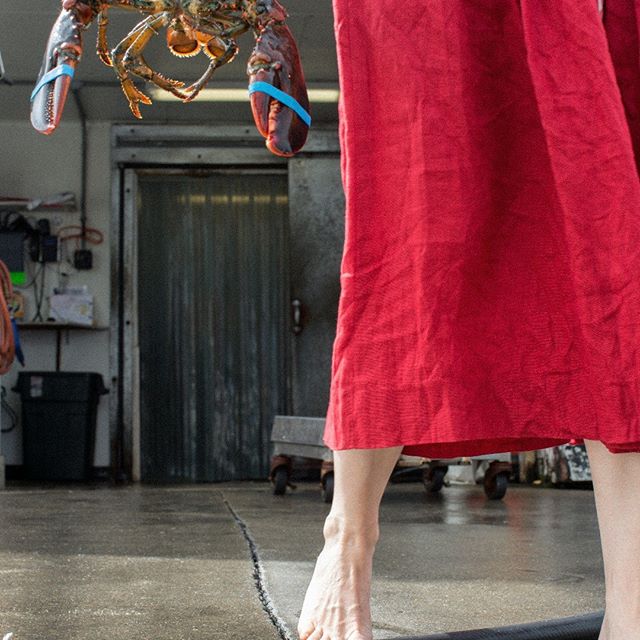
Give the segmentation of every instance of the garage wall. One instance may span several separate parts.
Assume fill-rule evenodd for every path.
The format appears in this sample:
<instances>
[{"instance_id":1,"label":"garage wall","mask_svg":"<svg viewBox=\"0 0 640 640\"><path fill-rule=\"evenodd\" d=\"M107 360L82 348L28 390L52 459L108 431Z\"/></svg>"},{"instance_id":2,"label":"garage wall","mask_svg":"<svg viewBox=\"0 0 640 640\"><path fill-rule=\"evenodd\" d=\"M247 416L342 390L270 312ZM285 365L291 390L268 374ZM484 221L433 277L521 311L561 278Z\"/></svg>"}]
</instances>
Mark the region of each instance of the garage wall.
<instances>
[{"instance_id":1,"label":"garage wall","mask_svg":"<svg viewBox=\"0 0 640 640\"><path fill-rule=\"evenodd\" d=\"M293 415L326 417L329 399L332 348L335 336L337 312L340 290L339 272L344 239L344 197L341 179L339 154L293 157L289 162L289 172L291 243L291 296L301 301L302 331L294 337L293 404Z\"/></svg>"},{"instance_id":2,"label":"garage wall","mask_svg":"<svg viewBox=\"0 0 640 640\"><path fill-rule=\"evenodd\" d=\"M80 199L81 181L80 125L76 122L63 122L53 136L47 137L34 132L26 114L24 120L0 122L0 175L0 195L18 197L39 197L70 190ZM94 296L96 325L108 328L110 296L109 238L110 202L110 122L89 123L88 225L103 232L106 241L100 245L88 245L94 251L94 268L90 271L77 272L71 265L63 264L61 270L69 275L67 282L69 286L87 285ZM93 332L71 331L63 333L61 370L66 371L94 371L102 374L106 385L110 387L109 370L109 334L107 330ZM55 332L43 331L21 333L26 362L25 370L55 371ZM103 396L99 404L95 466L109 466L109 451L108 396ZM22 433L20 424L13 432L2 434L2 449L7 465L22 465ZM79 224L79 213L52 213L47 215L33 214L34 219L49 218L54 233L58 227L68 224ZM16 362L11 372L0 380L7 391L7 400L20 413L19 397L11 389L22 366ZM31 320L35 311L33 288L24 291L26 302L26 320ZM58 282L57 265L52 265L46 276L46 296ZM8 427L8 415L2 415L2 428ZM45 302L43 316L48 311ZM69 249L75 246L71 240Z\"/></svg>"},{"instance_id":3,"label":"garage wall","mask_svg":"<svg viewBox=\"0 0 640 640\"><path fill-rule=\"evenodd\" d=\"M327 409L331 352L339 292L339 268L344 228L343 221L344 200L341 187L339 157L336 138L323 152L293 159L290 166L291 228L292 296L302 300L303 332L294 338L293 410L296 415L324 416ZM35 133L25 115L25 120L0 122L1 148L6 152L0 156L1 184L0 195L20 197L39 197L63 191L73 191L79 199L81 184L80 141L81 128L78 122L64 121L53 135L48 137ZM111 209L110 122L90 122L89 126L88 225L102 231L106 240L101 246L90 245L94 253L94 269L80 273L67 263L62 266L69 286L87 285L94 296L96 325L108 328L110 305L110 258L109 235ZM71 331L63 333L62 371L94 371L102 374L107 388L111 385L109 366L109 331ZM22 338L27 363L25 370L55 371L55 332L24 331ZM110 462L109 424L109 396L103 396L99 404L95 466L108 466ZM14 431L2 435L2 450L8 465L22 465L22 431L19 423ZM48 215L35 214L32 222L41 217L49 217L54 234L59 226L79 223L79 213L53 213ZM7 399L15 410L20 413L19 398L11 389L21 368L17 362L10 373L2 378L1 383L7 390ZM33 317L35 306L32 290L25 290L27 321ZM47 296L59 280L53 264L47 275ZM2 426L7 427L8 417L5 413Z\"/></svg>"}]
</instances>

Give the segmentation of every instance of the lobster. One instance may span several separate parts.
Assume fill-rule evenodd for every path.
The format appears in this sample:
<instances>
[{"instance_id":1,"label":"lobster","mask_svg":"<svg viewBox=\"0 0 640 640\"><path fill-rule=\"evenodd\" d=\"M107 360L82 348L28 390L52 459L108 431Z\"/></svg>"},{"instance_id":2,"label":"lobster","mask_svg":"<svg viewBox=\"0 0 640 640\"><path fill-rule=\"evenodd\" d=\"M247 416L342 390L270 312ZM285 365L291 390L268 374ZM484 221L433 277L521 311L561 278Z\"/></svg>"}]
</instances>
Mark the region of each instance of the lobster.
<instances>
[{"instance_id":1,"label":"lobster","mask_svg":"<svg viewBox=\"0 0 640 640\"><path fill-rule=\"evenodd\" d=\"M247 65L251 108L257 129L266 140L266 147L277 156L291 157L301 149L306 141L311 121L308 96L297 45L289 28L285 23L288 14L278 0L63 0L62 9L51 32L39 76L31 98L31 122L35 129L46 135L52 134L60 122L72 79L83 52L82 33L96 20L98 25L97 52L103 63L114 68L134 117L141 119L140 104L151 105L151 99L134 84L133 76L146 80L186 102L194 100L211 78L217 68L232 61L238 53L237 37L251 29L255 38L255 45ZM145 47L161 29L166 29L168 49L178 57L191 57L202 51L209 59L208 67L201 77L187 88L183 82L166 77L149 66L142 55ZM107 38L108 12L114 8L136 11L146 15L113 50L109 50Z\"/></svg>"}]
</instances>

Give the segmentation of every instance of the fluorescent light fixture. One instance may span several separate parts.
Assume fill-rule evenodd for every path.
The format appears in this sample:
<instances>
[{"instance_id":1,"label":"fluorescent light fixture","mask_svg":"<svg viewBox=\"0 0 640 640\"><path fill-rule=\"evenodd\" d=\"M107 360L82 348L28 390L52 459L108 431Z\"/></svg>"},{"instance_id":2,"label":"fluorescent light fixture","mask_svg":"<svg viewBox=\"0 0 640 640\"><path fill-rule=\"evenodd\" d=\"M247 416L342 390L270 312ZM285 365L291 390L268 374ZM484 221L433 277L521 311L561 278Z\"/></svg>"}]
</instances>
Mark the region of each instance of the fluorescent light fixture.
<instances>
[{"instance_id":1,"label":"fluorescent light fixture","mask_svg":"<svg viewBox=\"0 0 640 640\"><path fill-rule=\"evenodd\" d=\"M244 102L249 101L248 88L231 88L218 87L214 88L204 88L193 101L212 102ZM307 88L310 103L337 103L339 98L339 88ZM161 102L181 102L180 98L155 86L150 91L153 100Z\"/></svg>"}]
</instances>

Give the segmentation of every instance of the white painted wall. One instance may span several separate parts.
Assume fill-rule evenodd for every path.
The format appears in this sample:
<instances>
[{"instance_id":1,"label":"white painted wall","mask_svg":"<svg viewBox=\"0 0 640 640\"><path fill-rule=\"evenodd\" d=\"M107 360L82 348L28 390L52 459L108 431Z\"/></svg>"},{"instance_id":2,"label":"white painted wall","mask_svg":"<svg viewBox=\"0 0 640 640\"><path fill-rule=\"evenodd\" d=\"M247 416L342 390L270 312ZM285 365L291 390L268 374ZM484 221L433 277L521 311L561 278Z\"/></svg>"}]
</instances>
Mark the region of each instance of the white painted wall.
<instances>
[{"instance_id":1,"label":"white painted wall","mask_svg":"<svg viewBox=\"0 0 640 640\"><path fill-rule=\"evenodd\" d=\"M33 131L26 114L23 121L0 121L0 194L4 196L27 197L44 196L63 191L74 191L79 201L81 186L81 130L78 122L64 122L52 136L47 137ZM77 271L70 265L64 264L61 270L69 274L68 286L87 285L94 296L96 325L108 328L110 297L109 228L111 207L110 196L110 122L94 122L89 124L88 225L102 231L106 240L101 246L89 245L94 253L94 268L90 271ZM109 368L109 331L70 331L63 334L61 371L90 371L101 373L106 386L110 387ZM25 370L55 371L55 332L22 332L21 338L26 359ZM108 466L110 462L108 412L109 396L103 396L99 405L96 444L95 466ZM19 425L12 433L2 434L2 449L7 465L22 464L22 431ZM19 396L10 390L22 368L16 361L11 372L0 380L8 391L7 400L20 413ZM67 224L79 224L79 214L60 213L47 215L35 214L38 218L49 217L54 234L57 227ZM26 290L26 320L30 320L34 313L33 289ZM53 269L47 272L47 294L56 286L58 277ZM2 427L8 427L8 416L2 415ZM76 241L69 241L71 253ZM45 303L43 314L48 311Z\"/></svg>"}]
</instances>

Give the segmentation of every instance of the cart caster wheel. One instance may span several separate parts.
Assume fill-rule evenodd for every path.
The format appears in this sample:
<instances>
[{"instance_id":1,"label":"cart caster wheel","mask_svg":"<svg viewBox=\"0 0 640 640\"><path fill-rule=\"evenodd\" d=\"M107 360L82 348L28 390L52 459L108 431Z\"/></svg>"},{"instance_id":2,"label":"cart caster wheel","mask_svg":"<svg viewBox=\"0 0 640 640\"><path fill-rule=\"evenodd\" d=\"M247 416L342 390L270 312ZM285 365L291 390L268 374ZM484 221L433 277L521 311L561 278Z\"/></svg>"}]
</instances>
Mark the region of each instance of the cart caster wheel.
<instances>
[{"instance_id":1,"label":"cart caster wheel","mask_svg":"<svg viewBox=\"0 0 640 640\"><path fill-rule=\"evenodd\" d=\"M274 495L285 495L289 477L287 469L284 465L275 469L273 475L274 485L274 489L273 491Z\"/></svg>"},{"instance_id":2,"label":"cart caster wheel","mask_svg":"<svg viewBox=\"0 0 640 640\"><path fill-rule=\"evenodd\" d=\"M440 491L444 484L444 479L448 470L448 466L439 466L435 467L430 467L423 472L423 483L428 493L436 493Z\"/></svg>"},{"instance_id":3,"label":"cart caster wheel","mask_svg":"<svg viewBox=\"0 0 640 640\"><path fill-rule=\"evenodd\" d=\"M484 491L488 498L496 500L503 498L506 492L508 484L508 474L503 472L494 475L493 478L489 478L485 474L484 485Z\"/></svg>"},{"instance_id":4,"label":"cart caster wheel","mask_svg":"<svg viewBox=\"0 0 640 640\"><path fill-rule=\"evenodd\" d=\"M325 503L331 503L333 499L334 485L334 472L329 472L323 477L322 482L322 498Z\"/></svg>"}]
</instances>

